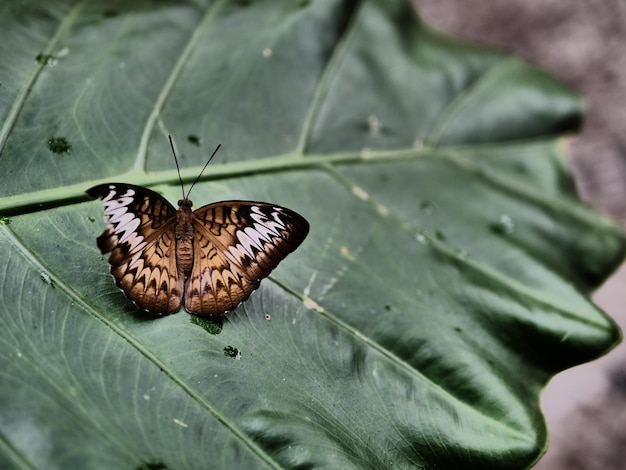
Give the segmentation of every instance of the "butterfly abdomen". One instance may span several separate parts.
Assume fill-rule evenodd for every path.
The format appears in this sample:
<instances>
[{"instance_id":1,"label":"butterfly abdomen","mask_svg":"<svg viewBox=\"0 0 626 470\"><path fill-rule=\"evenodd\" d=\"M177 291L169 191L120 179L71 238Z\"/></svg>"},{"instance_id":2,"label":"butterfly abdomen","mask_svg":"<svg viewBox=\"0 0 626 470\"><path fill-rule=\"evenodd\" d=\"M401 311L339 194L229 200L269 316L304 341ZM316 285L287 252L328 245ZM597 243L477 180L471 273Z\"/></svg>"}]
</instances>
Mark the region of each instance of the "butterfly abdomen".
<instances>
[{"instance_id":1,"label":"butterfly abdomen","mask_svg":"<svg viewBox=\"0 0 626 470\"><path fill-rule=\"evenodd\" d=\"M191 201L184 199L179 202L179 208L176 214L176 226L175 230L176 248L176 255L178 272L187 278L191 271L193 266L193 260L194 256L193 249L193 241L194 233L193 220L191 208Z\"/></svg>"}]
</instances>

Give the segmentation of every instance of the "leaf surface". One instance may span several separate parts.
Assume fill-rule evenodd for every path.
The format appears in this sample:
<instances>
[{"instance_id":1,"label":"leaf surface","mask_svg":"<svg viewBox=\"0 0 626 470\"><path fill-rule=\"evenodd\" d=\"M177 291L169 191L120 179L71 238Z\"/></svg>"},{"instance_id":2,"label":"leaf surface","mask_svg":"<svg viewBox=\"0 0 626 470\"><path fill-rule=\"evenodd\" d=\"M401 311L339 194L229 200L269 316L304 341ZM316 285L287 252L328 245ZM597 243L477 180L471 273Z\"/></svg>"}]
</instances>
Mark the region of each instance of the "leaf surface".
<instances>
[{"instance_id":1,"label":"leaf surface","mask_svg":"<svg viewBox=\"0 0 626 470\"><path fill-rule=\"evenodd\" d=\"M602 355L620 339L613 322L587 298L623 258L624 240L618 228L577 200L558 137L577 129L583 116L580 97L544 72L506 54L444 36L430 29L401 1L319 1L67 2L6 2L0 8L0 255L0 291L4 306L0 319L0 465L10 468L527 468L543 453L548 438L539 405L539 392L556 372ZM189 186L218 142L223 148L191 195L198 206L218 200L245 199L272 202L299 211L312 225L308 238L245 303L217 322L182 313L154 320L138 312L115 286L94 241L103 229L101 203L85 199L85 188L113 180L149 186L175 202L181 194L166 136L170 132L177 142L184 181Z\"/></svg>"}]
</instances>

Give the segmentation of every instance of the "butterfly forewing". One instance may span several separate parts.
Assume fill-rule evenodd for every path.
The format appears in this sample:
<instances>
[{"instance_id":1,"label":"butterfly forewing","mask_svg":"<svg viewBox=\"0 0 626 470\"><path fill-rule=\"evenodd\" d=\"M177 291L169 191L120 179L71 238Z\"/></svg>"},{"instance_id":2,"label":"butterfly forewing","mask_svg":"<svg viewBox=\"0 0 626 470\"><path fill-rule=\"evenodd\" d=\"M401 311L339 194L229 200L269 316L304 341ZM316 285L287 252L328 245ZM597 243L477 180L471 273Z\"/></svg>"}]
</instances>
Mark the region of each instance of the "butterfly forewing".
<instances>
[{"instance_id":1,"label":"butterfly forewing","mask_svg":"<svg viewBox=\"0 0 626 470\"><path fill-rule=\"evenodd\" d=\"M103 254L110 252L109 261L116 283L137 306L154 314L169 314L179 310L184 287L184 279L178 274L175 250L176 244L174 233L176 209L157 193L146 188L120 183L110 183L90 188L87 192L91 197L103 199L104 204L105 220L110 223L102 235L97 239L98 246Z\"/></svg>"},{"instance_id":2,"label":"butterfly forewing","mask_svg":"<svg viewBox=\"0 0 626 470\"><path fill-rule=\"evenodd\" d=\"M220 315L235 308L238 304L246 300L254 290L258 288L260 280L266 277L285 257L299 246L307 235L309 227L305 219L289 209L264 203L245 201L226 201L205 206L193 212L195 232L194 237L194 265L186 285L185 306L187 311L201 315Z\"/></svg>"},{"instance_id":3,"label":"butterfly forewing","mask_svg":"<svg viewBox=\"0 0 626 470\"><path fill-rule=\"evenodd\" d=\"M168 314L179 310L183 295L186 310L197 315L222 315L247 299L260 283L284 258L301 244L309 230L308 222L296 212L279 206L249 201L225 201L204 206L191 214L191 230L187 231L191 203L186 199L180 200L178 212L162 196L148 189L126 184L112 183L93 187L87 191L90 196L103 198L105 208L105 218L110 224L97 241L102 253L111 253L109 260L117 284L139 307L156 314ZM177 259L177 244L189 246L190 241L193 248L191 270L186 267L189 263L188 248L179 248L181 259Z\"/></svg>"}]
</instances>

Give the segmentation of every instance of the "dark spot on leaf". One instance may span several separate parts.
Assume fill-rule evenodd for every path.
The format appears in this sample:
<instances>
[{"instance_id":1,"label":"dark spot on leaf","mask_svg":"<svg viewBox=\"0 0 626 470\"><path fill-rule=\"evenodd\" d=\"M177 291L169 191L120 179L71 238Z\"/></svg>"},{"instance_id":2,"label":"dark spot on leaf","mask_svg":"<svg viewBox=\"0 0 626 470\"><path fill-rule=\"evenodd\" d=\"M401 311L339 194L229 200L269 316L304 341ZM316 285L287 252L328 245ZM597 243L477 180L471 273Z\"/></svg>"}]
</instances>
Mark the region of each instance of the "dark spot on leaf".
<instances>
[{"instance_id":1,"label":"dark spot on leaf","mask_svg":"<svg viewBox=\"0 0 626 470\"><path fill-rule=\"evenodd\" d=\"M454 330L459 333L463 332L463 329L459 327L455 327Z\"/></svg>"},{"instance_id":2,"label":"dark spot on leaf","mask_svg":"<svg viewBox=\"0 0 626 470\"><path fill-rule=\"evenodd\" d=\"M1 216L0 217L0 224L7 225L7 226L10 225L11 221L11 219L7 217Z\"/></svg>"},{"instance_id":3,"label":"dark spot on leaf","mask_svg":"<svg viewBox=\"0 0 626 470\"><path fill-rule=\"evenodd\" d=\"M428 215L432 213L434 208L434 206L432 202L428 200L425 200L421 202L420 207L421 211Z\"/></svg>"},{"instance_id":4,"label":"dark spot on leaf","mask_svg":"<svg viewBox=\"0 0 626 470\"><path fill-rule=\"evenodd\" d=\"M197 146L200 146L200 139L198 136L194 135L188 135L187 140L191 143Z\"/></svg>"},{"instance_id":5,"label":"dark spot on leaf","mask_svg":"<svg viewBox=\"0 0 626 470\"><path fill-rule=\"evenodd\" d=\"M447 236L442 232L438 230L435 233L436 238L441 241L443 241L447 240Z\"/></svg>"},{"instance_id":6,"label":"dark spot on leaf","mask_svg":"<svg viewBox=\"0 0 626 470\"><path fill-rule=\"evenodd\" d=\"M95 223L95 218L90 216L88 216L87 219L88 221L93 223L94 221Z\"/></svg>"},{"instance_id":7,"label":"dark spot on leaf","mask_svg":"<svg viewBox=\"0 0 626 470\"><path fill-rule=\"evenodd\" d=\"M385 305L384 308L386 311L390 311L391 310L391 306L389 305Z\"/></svg>"},{"instance_id":8,"label":"dark spot on leaf","mask_svg":"<svg viewBox=\"0 0 626 470\"><path fill-rule=\"evenodd\" d=\"M43 65L50 65L54 64L56 59L55 59L54 55L41 53L36 56L36 61L39 63Z\"/></svg>"},{"instance_id":9,"label":"dark spot on leaf","mask_svg":"<svg viewBox=\"0 0 626 470\"><path fill-rule=\"evenodd\" d=\"M504 228L501 224L497 223L490 223L489 226L489 228L492 232L500 235L505 234L505 232Z\"/></svg>"},{"instance_id":10,"label":"dark spot on leaf","mask_svg":"<svg viewBox=\"0 0 626 470\"><path fill-rule=\"evenodd\" d=\"M163 461L157 460L153 461L143 462L134 469L138 470L167 470L168 468L166 464Z\"/></svg>"},{"instance_id":11,"label":"dark spot on leaf","mask_svg":"<svg viewBox=\"0 0 626 470\"><path fill-rule=\"evenodd\" d=\"M491 231L499 235L509 235L515 232L515 224L512 218L506 214L502 214L499 218L497 222L493 222L488 225Z\"/></svg>"},{"instance_id":12,"label":"dark spot on leaf","mask_svg":"<svg viewBox=\"0 0 626 470\"><path fill-rule=\"evenodd\" d=\"M213 335L217 335L221 333L223 328L223 320L219 317L214 319L204 318L193 315L190 318L190 322L195 325L199 326L209 333Z\"/></svg>"},{"instance_id":13,"label":"dark spot on leaf","mask_svg":"<svg viewBox=\"0 0 626 470\"><path fill-rule=\"evenodd\" d=\"M60 154L67 153L71 150L71 145L65 137L52 137L48 139L47 144L49 150L56 154Z\"/></svg>"},{"instance_id":14,"label":"dark spot on leaf","mask_svg":"<svg viewBox=\"0 0 626 470\"><path fill-rule=\"evenodd\" d=\"M103 12L103 16L107 18L110 18L115 17L119 15L119 11L112 9L108 9Z\"/></svg>"},{"instance_id":15,"label":"dark spot on leaf","mask_svg":"<svg viewBox=\"0 0 626 470\"><path fill-rule=\"evenodd\" d=\"M252 2L252 0L237 0L237 3L242 6L247 6L251 4Z\"/></svg>"},{"instance_id":16,"label":"dark spot on leaf","mask_svg":"<svg viewBox=\"0 0 626 470\"><path fill-rule=\"evenodd\" d=\"M235 358L238 356L239 352L239 350L229 345L224 348L224 355L228 357Z\"/></svg>"}]
</instances>

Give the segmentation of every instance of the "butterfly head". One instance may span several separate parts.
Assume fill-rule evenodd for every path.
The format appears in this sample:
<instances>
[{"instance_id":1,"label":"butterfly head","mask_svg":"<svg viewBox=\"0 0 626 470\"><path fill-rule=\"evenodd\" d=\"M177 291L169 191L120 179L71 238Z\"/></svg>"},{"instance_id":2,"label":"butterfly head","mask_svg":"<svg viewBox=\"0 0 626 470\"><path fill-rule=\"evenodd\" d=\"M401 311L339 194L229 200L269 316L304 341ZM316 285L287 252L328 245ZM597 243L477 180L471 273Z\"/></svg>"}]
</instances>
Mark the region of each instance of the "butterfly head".
<instances>
[{"instance_id":1,"label":"butterfly head","mask_svg":"<svg viewBox=\"0 0 626 470\"><path fill-rule=\"evenodd\" d=\"M193 204L191 200L187 198L183 198L178 201L178 205L181 209L183 207L190 208L191 208Z\"/></svg>"}]
</instances>

